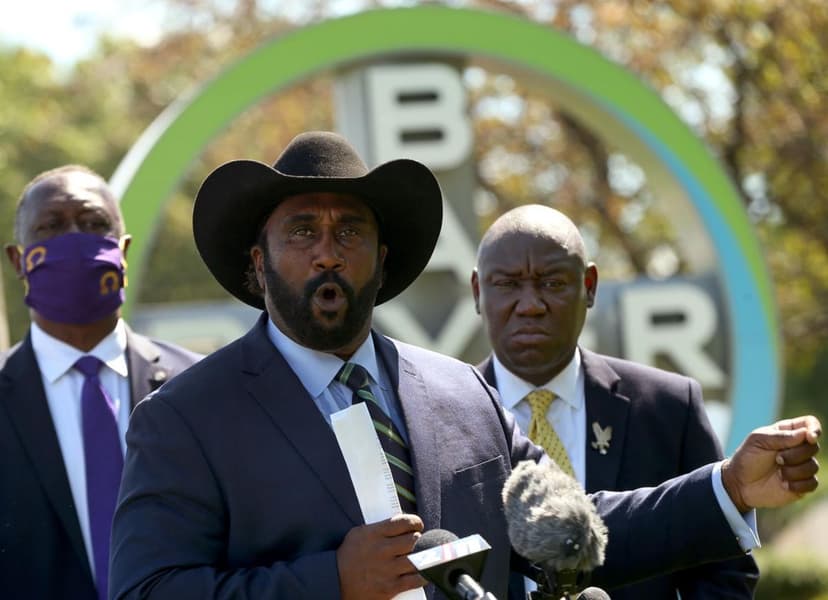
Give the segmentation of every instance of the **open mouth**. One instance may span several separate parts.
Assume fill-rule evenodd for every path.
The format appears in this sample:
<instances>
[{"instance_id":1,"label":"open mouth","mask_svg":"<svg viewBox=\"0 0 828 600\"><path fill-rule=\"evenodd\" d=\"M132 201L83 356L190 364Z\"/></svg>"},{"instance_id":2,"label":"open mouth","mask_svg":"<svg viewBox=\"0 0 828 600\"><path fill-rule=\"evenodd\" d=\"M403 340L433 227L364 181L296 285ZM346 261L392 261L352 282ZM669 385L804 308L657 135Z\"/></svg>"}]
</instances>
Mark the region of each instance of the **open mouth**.
<instances>
[{"instance_id":1,"label":"open mouth","mask_svg":"<svg viewBox=\"0 0 828 600\"><path fill-rule=\"evenodd\" d=\"M347 300L345 295L339 285L332 283L324 283L316 289L313 295L313 302L322 310L326 312L335 312L344 307Z\"/></svg>"}]
</instances>

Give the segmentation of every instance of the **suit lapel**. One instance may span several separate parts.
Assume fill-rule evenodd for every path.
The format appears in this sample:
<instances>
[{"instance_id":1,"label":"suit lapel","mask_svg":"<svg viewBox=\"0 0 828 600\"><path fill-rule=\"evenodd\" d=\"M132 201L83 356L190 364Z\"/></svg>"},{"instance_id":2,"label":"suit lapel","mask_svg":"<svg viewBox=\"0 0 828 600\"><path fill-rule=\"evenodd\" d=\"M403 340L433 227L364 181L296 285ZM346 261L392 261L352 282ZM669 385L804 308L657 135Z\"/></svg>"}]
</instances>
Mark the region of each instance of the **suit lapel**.
<instances>
[{"instance_id":1,"label":"suit lapel","mask_svg":"<svg viewBox=\"0 0 828 600\"><path fill-rule=\"evenodd\" d=\"M398 349L390 340L374 332L375 347L398 398L402 411L408 436L415 482L415 493L417 500L417 511L423 521L426 530L439 527L441 517L439 448L436 435L436 430L430 422L436 412L430 405L432 401L428 394L421 372L408 360L399 354Z\"/></svg>"},{"instance_id":2,"label":"suit lapel","mask_svg":"<svg viewBox=\"0 0 828 600\"><path fill-rule=\"evenodd\" d=\"M581 349L587 415L586 468L586 490L590 492L609 489L617 489L617 485L623 452L630 399L613 391L619 379L615 371L597 354ZM593 429L595 422L603 429L612 427L611 439L606 454L602 454L592 445L596 440L596 435Z\"/></svg>"},{"instance_id":3,"label":"suit lapel","mask_svg":"<svg viewBox=\"0 0 828 600\"><path fill-rule=\"evenodd\" d=\"M315 474L347 516L356 525L363 524L363 519L349 474L334 434L332 430L320 413L313 400L283 357L273 345L266 334L267 313L264 313L252 330L243 338L243 378L245 387L267 413L275 425L288 440L302 459Z\"/></svg>"},{"instance_id":4,"label":"suit lapel","mask_svg":"<svg viewBox=\"0 0 828 600\"><path fill-rule=\"evenodd\" d=\"M0 393L0 402L5 406L12 424L16 431L48 498L65 529L81 564L88 570L88 560L64 463L42 382L42 376L38 367L28 334L20 347L8 360L4 369L2 383L8 385L12 391Z\"/></svg>"},{"instance_id":5,"label":"suit lapel","mask_svg":"<svg viewBox=\"0 0 828 600\"><path fill-rule=\"evenodd\" d=\"M491 353L484 361L477 365L477 369L481 372L486 382L492 387L497 388L496 378L494 368L494 362Z\"/></svg>"},{"instance_id":6,"label":"suit lapel","mask_svg":"<svg viewBox=\"0 0 828 600\"><path fill-rule=\"evenodd\" d=\"M127 327L127 355L129 380L131 395L131 406L133 407L148 394L162 385L169 377L168 371L159 364L160 356L160 351L148 338L136 334Z\"/></svg>"}]
</instances>

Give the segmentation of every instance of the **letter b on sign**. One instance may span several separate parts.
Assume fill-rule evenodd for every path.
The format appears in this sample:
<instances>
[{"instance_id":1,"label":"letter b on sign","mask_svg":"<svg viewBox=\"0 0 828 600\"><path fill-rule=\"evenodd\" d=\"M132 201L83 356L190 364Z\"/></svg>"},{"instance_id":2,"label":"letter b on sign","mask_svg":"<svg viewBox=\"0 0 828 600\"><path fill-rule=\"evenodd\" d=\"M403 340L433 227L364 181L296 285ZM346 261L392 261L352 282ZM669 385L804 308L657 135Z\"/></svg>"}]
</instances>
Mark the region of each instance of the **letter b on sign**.
<instances>
[{"instance_id":1,"label":"letter b on sign","mask_svg":"<svg viewBox=\"0 0 828 600\"><path fill-rule=\"evenodd\" d=\"M457 167L470 155L472 134L465 110L465 90L457 72L445 64L417 64L369 67L366 71L367 96L371 104L369 133L375 153L375 158L379 162L401 157L408 157L424 163L434 170L447 170Z\"/></svg>"}]
</instances>

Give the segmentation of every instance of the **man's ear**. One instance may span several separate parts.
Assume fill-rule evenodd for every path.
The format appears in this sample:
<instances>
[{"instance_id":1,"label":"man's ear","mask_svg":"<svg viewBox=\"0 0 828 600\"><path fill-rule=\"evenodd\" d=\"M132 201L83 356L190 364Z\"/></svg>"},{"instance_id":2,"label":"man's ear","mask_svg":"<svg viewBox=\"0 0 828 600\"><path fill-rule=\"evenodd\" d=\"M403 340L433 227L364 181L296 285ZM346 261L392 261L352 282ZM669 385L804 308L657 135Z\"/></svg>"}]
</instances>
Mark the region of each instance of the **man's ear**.
<instances>
[{"instance_id":1,"label":"man's ear","mask_svg":"<svg viewBox=\"0 0 828 600\"><path fill-rule=\"evenodd\" d=\"M12 265L17 275L18 279L23 279L24 275L22 260L22 254L19 246L15 244L6 244L4 248L7 258Z\"/></svg>"},{"instance_id":2,"label":"man's ear","mask_svg":"<svg viewBox=\"0 0 828 600\"><path fill-rule=\"evenodd\" d=\"M479 298L480 298L479 277L478 273L477 268L474 268L472 272L470 282L472 290L476 312L479 316L480 313Z\"/></svg>"},{"instance_id":3,"label":"man's ear","mask_svg":"<svg viewBox=\"0 0 828 600\"><path fill-rule=\"evenodd\" d=\"M130 234L125 233L121 237L119 241L120 246L124 260L126 260L127 254L128 249L131 243L132 238Z\"/></svg>"},{"instance_id":4,"label":"man's ear","mask_svg":"<svg viewBox=\"0 0 828 600\"><path fill-rule=\"evenodd\" d=\"M264 250L257 244L250 249L250 256L255 275L259 286L262 291L266 289L265 285L264 268Z\"/></svg>"},{"instance_id":5,"label":"man's ear","mask_svg":"<svg viewBox=\"0 0 828 600\"><path fill-rule=\"evenodd\" d=\"M589 263L585 269L584 278L584 283L587 299L587 307L593 307L597 293L598 281L598 273L597 266L593 263Z\"/></svg>"}]
</instances>

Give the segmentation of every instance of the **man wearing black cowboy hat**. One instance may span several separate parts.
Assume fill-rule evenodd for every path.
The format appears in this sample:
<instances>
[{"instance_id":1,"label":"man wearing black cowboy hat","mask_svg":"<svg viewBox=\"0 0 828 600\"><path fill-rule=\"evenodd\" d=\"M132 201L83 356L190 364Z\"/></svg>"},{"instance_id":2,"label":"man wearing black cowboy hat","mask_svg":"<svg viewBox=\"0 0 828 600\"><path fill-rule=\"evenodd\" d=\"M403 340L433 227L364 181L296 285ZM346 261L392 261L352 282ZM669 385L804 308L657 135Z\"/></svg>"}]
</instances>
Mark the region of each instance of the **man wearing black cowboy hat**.
<instances>
[{"instance_id":1,"label":"man wearing black cowboy hat","mask_svg":"<svg viewBox=\"0 0 828 600\"><path fill-rule=\"evenodd\" d=\"M492 545L481 581L496 597L505 598L511 551L500 496L505 479L520 460L549 460L515 428L513 418L501 409L495 393L471 365L384 337L371 329L372 306L397 296L422 272L436 244L442 217L441 190L428 168L412 160L394 160L369 171L350 145L336 134L313 132L295 137L272 167L252 161L233 161L216 169L203 183L194 205L195 244L215 278L236 297L265 311L251 331L178 377L135 409L128 435L128 450L112 541L112 598L185 598L386 599L424 584L406 558L422 529L445 528L461 536L479 533ZM817 421L812 416L754 431L738 453L722 465L710 465L651 490L593 496L611 531L606 567L595 573L595 584L608 587L670 569L742 553L711 483L720 468L726 503L743 512L754 506L780 506L815 488ZM391 467L404 514L365 526L346 464L330 424L332 414L364 399Z\"/></svg>"}]
</instances>

